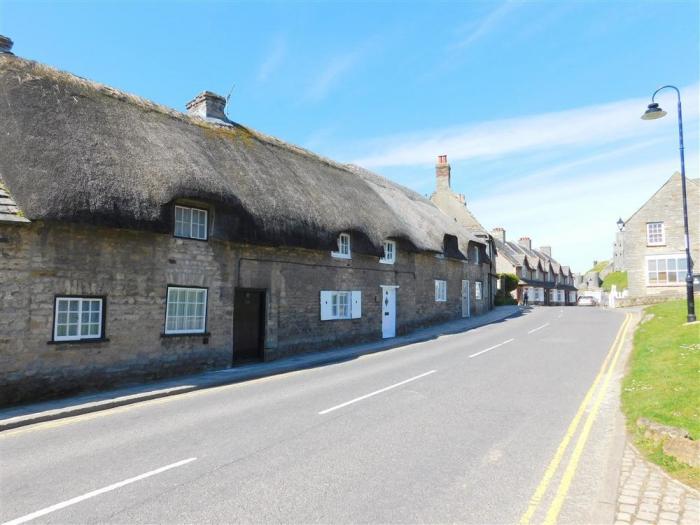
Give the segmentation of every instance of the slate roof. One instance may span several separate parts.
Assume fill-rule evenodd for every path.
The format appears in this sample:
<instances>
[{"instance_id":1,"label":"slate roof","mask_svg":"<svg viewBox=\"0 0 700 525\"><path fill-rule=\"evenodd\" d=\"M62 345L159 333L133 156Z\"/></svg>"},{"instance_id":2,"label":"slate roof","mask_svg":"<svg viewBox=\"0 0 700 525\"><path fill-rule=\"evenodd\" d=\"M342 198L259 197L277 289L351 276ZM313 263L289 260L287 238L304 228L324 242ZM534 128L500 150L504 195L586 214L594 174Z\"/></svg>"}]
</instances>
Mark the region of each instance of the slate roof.
<instances>
[{"instance_id":1,"label":"slate roof","mask_svg":"<svg viewBox=\"0 0 700 525\"><path fill-rule=\"evenodd\" d=\"M164 232L170 232L172 202L183 198L213 204L216 216L211 237L252 243L295 246L333 250L340 232L352 232L356 251L381 255L385 238L404 239L411 250L442 252L445 235L457 236L461 250L469 243L485 243L456 224L427 199L410 190L370 172L339 163L235 123L228 125L205 121L97 83L16 56L0 54L0 91L4 100L0 106L0 175L27 219L65 221Z\"/></svg>"}]
</instances>

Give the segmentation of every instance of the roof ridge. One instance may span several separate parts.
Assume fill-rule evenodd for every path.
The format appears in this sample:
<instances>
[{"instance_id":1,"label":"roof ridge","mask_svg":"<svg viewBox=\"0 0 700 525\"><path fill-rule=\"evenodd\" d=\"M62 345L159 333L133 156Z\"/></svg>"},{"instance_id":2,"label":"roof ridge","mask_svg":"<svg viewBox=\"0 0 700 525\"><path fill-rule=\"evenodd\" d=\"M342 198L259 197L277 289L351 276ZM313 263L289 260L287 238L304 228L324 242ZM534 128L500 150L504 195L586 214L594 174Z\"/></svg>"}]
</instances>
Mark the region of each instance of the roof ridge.
<instances>
[{"instance_id":1,"label":"roof ridge","mask_svg":"<svg viewBox=\"0 0 700 525\"><path fill-rule=\"evenodd\" d=\"M172 118L197 126L213 129L229 129L236 127L252 135L263 142L292 151L292 152L316 159L351 174L355 175L345 164L334 160L297 145L282 140L278 138L232 120L232 124L211 122L164 105L145 98L75 74L40 62L13 55L0 55L0 68L3 60L18 62L35 70L59 77L62 80L74 83L92 89L101 94L123 102L132 104L142 108L164 114Z\"/></svg>"}]
</instances>

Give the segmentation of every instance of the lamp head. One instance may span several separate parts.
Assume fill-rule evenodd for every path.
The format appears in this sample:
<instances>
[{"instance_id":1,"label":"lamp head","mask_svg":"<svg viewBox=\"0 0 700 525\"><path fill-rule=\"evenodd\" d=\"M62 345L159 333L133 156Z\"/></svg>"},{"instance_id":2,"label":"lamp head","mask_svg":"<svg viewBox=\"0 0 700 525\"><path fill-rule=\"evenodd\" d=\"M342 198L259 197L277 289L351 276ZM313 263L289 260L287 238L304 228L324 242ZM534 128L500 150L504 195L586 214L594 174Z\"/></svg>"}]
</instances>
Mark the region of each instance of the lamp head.
<instances>
[{"instance_id":1,"label":"lamp head","mask_svg":"<svg viewBox=\"0 0 700 525\"><path fill-rule=\"evenodd\" d=\"M641 117L642 120L653 120L661 118L668 114L660 108L658 103L652 102L654 103L649 104L647 109Z\"/></svg>"},{"instance_id":2,"label":"lamp head","mask_svg":"<svg viewBox=\"0 0 700 525\"><path fill-rule=\"evenodd\" d=\"M625 225L624 221L620 218L619 218L616 224L620 232L621 231L622 231Z\"/></svg>"}]
</instances>

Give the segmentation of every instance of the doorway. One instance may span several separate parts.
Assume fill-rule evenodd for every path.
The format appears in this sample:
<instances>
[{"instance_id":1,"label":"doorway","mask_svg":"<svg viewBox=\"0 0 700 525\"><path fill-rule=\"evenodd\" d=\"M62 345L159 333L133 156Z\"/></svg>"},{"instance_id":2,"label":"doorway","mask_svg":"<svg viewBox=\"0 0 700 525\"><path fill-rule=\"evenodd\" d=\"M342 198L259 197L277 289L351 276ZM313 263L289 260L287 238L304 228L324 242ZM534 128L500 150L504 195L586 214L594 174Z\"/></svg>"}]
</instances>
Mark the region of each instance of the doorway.
<instances>
[{"instance_id":1,"label":"doorway","mask_svg":"<svg viewBox=\"0 0 700 525\"><path fill-rule=\"evenodd\" d=\"M265 318L265 290L255 289L236 288L234 300L234 324L233 363L237 363L263 360Z\"/></svg>"},{"instance_id":2,"label":"doorway","mask_svg":"<svg viewBox=\"0 0 700 525\"><path fill-rule=\"evenodd\" d=\"M396 286L382 286L382 338L391 338L396 336Z\"/></svg>"},{"instance_id":3,"label":"doorway","mask_svg":"<svg viewBox=\"0 0 700 525\"><path fill-rule=\"evenodd\" d=\"M462 299L462 318L471 318L470 305L470 282L467 280L462 280L461 301Z\"/></svg>"}]
</instances>

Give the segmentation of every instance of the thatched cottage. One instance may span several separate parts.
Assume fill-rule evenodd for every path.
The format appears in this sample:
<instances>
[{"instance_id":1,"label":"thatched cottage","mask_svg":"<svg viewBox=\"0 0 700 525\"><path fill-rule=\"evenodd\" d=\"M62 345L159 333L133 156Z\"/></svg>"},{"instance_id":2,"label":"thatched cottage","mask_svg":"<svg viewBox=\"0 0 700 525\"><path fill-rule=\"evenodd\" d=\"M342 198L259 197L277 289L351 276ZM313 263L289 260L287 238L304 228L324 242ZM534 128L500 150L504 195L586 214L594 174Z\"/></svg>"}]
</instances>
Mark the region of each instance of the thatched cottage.
<instances>
[{"instance_id":1,"label":"thatched cottage","mask_svg":"<svg viewBox=\"0 0 700 525\"><path fill-rule=\"evenodd\" d=\"M221 368L249 360L269 360L292 354L401 334L423 325L482 313L492 307L492 270L487 238L476 236L420 195L362 168L341 164L229 121L224 112L225 99L206 91L190 102L186 114L11 54L7 38L0 59L0 298L0 404L212 368Z\"/></svg>"},{"instance_id":2,"label":"thatched cottage","mask_svg":"<svg viewBox=\"0 0 700 525\"><path fill-rule=\"evenodd\" d=\"M502 228L495 228L492 233L497 253L495 260L497 272L512 274L518 278L518 286L514 294L517 301L522 304L527 293L527 304L550 305L575 305L577 301L577 289L574 282L574 276L569 266L562 265L552 257L552 250L550 246L545 246L538 249L533 248L531 239L527 237L522 237L516 242L506 240L506 231Z\"/></svg>"}]
</instances>

